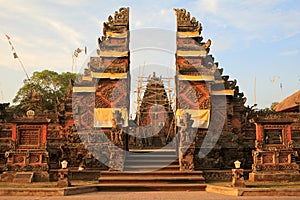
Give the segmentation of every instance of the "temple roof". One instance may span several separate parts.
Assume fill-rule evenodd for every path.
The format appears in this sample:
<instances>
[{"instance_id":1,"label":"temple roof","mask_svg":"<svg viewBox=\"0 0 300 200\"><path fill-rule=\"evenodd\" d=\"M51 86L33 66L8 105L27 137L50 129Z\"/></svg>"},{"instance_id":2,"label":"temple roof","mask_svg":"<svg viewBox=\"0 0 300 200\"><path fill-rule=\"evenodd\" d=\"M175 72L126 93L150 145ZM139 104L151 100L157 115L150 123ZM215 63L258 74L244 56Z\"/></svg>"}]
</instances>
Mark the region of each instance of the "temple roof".
<instances>
[{"instance_id":1,"label":"temple roof","mask_svg":"<svg viewBox=\"0 0 300 200\"><path fill-rule=\"evenodd\" d=\"M298 90L298 91L284 99L283 101L276 105L274 109L275 109L276 112L287 112L292 111L296 112L299 111L299 105L297 103L299 102L300 104L300 90Z\"/></svg>"}]
</instances>

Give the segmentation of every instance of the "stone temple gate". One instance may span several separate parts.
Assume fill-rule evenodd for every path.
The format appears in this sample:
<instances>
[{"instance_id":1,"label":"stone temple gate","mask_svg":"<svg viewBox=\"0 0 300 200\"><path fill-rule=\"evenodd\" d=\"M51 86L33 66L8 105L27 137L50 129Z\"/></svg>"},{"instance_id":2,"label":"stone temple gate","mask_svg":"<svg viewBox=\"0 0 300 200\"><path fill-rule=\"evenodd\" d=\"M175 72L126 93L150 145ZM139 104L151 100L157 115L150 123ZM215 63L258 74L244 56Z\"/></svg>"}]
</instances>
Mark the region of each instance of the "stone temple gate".
<instances>
[{"instance_id":1,"label":"stone temple gate","mask_svg":"<svg viewBox=\"0 0 300 200\"><path fill-rule=\"evenodd\" d=\"M129 36L129 8L121 8L103 24L103 37L98 39L99 48L97 57L91 57L88 66L83 75L77 81L73 89L75 105L77 113L73 113L78 131L82 134L86 134L90 131L100 132L110 139L106 144L113 143L115 147L109 146L106 152L110 152L109 158L118 158L117 170L123 170L126 156L122 154L122 150L155 149L161 148L172 141L172 147L179 158L179 165L181 170L193 170L203 168L229 168L237 158L243 159L247 153L251 152L251 149L241 149L239 136L246 133L243 129L248 122L247 117L243 116L247 109L244 105L246 99L239 90L236 80L231 81L228 76L222 76L223 69L218 68L218 63L214 63L214 58L210 53L211 39L204 42L201 35L202 25L184 9L174 9L177 18L176 57L176 74L174 78L176 101L172 103L166 93L166 89L161 78L154 75L148 79L143 98L139 103L135 119L130 119L129 114L131 88ZM206 135L210 135L210 140L214 141L212 147L203 143ZM197 156L201 151L208 155L201 158ZM243 160L243 165L252 165L247 160ZM226 145L218 140L221 133L221 141L228 140ZM234 153L234 156L223 156Z\"/></svg>"},{"instance_id":2,"label":"stone temple gate","mask_svg":"<svg viewBox=\"0 0 300 200\"><path fill-rule=\"evenodd\" d=\"M290 113L292 120L279 121L282 114L276 112L273 117L254 111L253 107L245 106L246 98L240 90L236 80L230 80L229 76L223 75L223 71L210 53L211 40L201 37L202 25L184 9L174 9L177 23L176 30L175 77L165 77L157 72L146 77L141 87L145 88L137 103L135 117L131 117L130 108L130 94L136 88L131 88L131 82L138 77L132 77L130 61L129 8L121 8L103 24L103 35L98 41L97 56L91 57L86 69L69 88L69 92L54 111L45 113L32 109L26 115L16 116L9 112L8 104L0 104L0 169L5 172L1 176L1 180L13 179L17 172L32 171L37 181L55 180L61 161L67 160L73 179L98 179L101 171L100 179L104 184L115 173L148 171L152 177L157 175L152 171L158 171L165 176L159 180L176 181L180 180L204 182L203 175L208 180L231 180L231 171L236 160L241 161L241 165L247 172L253 180L262 180L266 177L272 179L283 170L288 170L285 178L298 173L300 161L297 155L300 151L300 126L298 113ZM173 91L175 98L171 98L165 80L174 81ZM137 177L127 177L122 173L122 177L135 183Z\"/></svg>"}]
</instances>

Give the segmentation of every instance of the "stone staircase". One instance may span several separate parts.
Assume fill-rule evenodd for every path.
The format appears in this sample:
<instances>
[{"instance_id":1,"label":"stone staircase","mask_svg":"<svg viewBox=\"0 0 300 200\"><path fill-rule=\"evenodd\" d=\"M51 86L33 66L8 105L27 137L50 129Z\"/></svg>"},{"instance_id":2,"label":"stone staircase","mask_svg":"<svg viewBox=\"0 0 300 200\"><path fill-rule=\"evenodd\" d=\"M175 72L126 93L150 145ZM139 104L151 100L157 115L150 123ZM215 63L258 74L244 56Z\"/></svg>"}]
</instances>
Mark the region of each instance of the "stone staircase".
<instances>
[{"instance_id":1,"label":"stone staircase","mask_svg":"<svg viewBox=\"0 0 300 200\"><path fill-rule=\"evenodd\" d=\"M178 159L177 158L176 151L172 150L138 150L129 152L126 158L123 172L117 171L101 171L99 181L101 191L188 191L204 191L206 186L202 171L180 172Z\"/></svg>"},{"instance_id":2,"label":"stone staircase","mask_svg":"<svg viewBox=\"0 0 300 200\"><path fill-rule=\"evenodd\" d=\"M142 172L163 171L179 171L179 164L177 155L175 150L171 149L169 150L136 150L128 152L126 156L125 162L124 171L129 172Z\"/></svg>"}]
</instances>

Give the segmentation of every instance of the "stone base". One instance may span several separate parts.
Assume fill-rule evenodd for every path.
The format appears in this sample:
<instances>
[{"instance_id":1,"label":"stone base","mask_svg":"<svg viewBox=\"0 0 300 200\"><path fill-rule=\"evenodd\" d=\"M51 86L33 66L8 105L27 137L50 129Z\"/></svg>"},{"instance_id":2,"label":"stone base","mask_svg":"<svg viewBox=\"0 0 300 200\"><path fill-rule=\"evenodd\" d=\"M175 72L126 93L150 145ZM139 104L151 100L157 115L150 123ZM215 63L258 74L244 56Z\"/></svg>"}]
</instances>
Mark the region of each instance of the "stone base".
<instances>
[{"instance_id":1,"label":"stone base","mask_svg":"<svg viewBox=\"0 0 300 200\"><path fill-rule=\"evenodd\" d=\"M68 176L69 176L69 169L61 169L57 171L59 172L58 173L59 179L57 183L57 186L60 187L67 187L71 186L71 183Z\"/></svg>"},{"instance_id":2,"label":"stone base","mask_svg":"<svg viewBox=\"0 0 300 200\"><path fill-rule=\"evenodd\" d=\"M203 170L202 169L205 180L210 181L232 181L232 170ZM249 179L249 173L253 172L251 171L253 170L244 170L244 179L247 180Z\"/></svg>"},{"instance_id":3,"label":"stone base","mask_svg":"<svg viewBox=\"0 0 300 200\"><path fill-rule=\"evenodd\" d=\"M123 171L124 167L124 163L125 157L124 150L119 148L115 146L111 146L110 149L110 160L109 164L110 166L109 170L112 171Z\"/></svg>"},{"instance_id":4,"label":"stone base","mask_svg":"<svg viewBox=\"0 0 300 200\"><path fill-rule=\"evenodd\" d=\"M180 146L179 149L179 161L180 171L194 171L195 167L194 163L194 159L195 147L193 142L190 147L184 147Z\"/></svg>"},{"instance_id":5,"label":"stone base","mask_svg":"<svg viewBox=\"0 0 300 200\"><path fill-rule=\"evenodd\" d=\"M13 182L13 181L15 177L15 172L3 172L3 174L1 174L0 178L1 182Z\"/></svg>"},{"instance_id":6,"label":"stone base","mask_svg":"<svg viewBox=\"0 0 300 200\"><path fill-rule=\"evenodd\" d=\"M47 171L42 171L40 172L34 172L34 176L33 181L36 182L48 182L50 181L49 174Z\"/></svg>"},{"instance_id":7,"label":"stone base","mask_svg":"<svg viewBox=\"0 0 300 200\"><path fill-rule=\"evenodd\" d=\"M31 183L33 179L34 173L35 172L16 172L15 177L13 180L13 182L26 183Z\"/></svg>"},{"instance_id":8,"label":"stone base","mask_svg":"<svg viewBox=\"0 0 300 200\"><path fill-rule=\"evenodd\" d=\"M230 186L235 187L243 188L246 187L245 182L244 180L240 181L241 180L234 180L233 182L232 180L232 185Z\"/></svg>"},{"instance_id":9,"label":"stone base","mask_svg":"<svg viewBox=\"0 0 300 200\"><path fill-rule=\"evenodd\" d=\"M100 170L107 170L107 167L106 169L97 169L89 170L86 169L82 171L77 170L70 170L69 177L69 179L73 181L73 180L90 181L94 181L98 180L99 176L99 174ZM55 170L51 170L49 171L50 177L50 181L58 181L58 171L56 168Z\"/></svg>"},{"instance_id":10,"label":"stone base","mask_svg":"<svg viewBox=\"0 0 300 200\"><path fill-rule=\"evenodd\" d=\"M0 178L1 182L48 182L50 181L49 177L49 173L46 171L42 171L34 172L36 171L28 172L16 172L8 171L1 174Z\"/></svg>"},{"instance_id":11,"label":"stone base","mask_svg":"<svg viewBox=\"0 0 300 200\"><path fill-rule=\"evenodd\" d=\"M286 181L291 182L300 181L300 173L275 173L277 172L271 173L259 173L255 172L257 173L249 173L249 181L282 181Z\"/></svg>"},{"instance_id":12,"label":"stone base","mask_svg":"<svg viewBox=\"0 0 300 200\"><path fill-rule=\"evenodd\" d=\"M60 187L67 187L71 186L71 184L68 178L65 179L61 180L60 179L57 183L57 186Z\"/></svg>"},{"instance_id":13,"label":"stone base","mask_svg":"<svg viewBox=\"0 0 300 200\"><path fill-rule=\"evenodd\" d=\"M232 169L232 185L230 186L235 187L246 187L244 179L244 170L242 169Z\"/></svg>"}]
</instances>

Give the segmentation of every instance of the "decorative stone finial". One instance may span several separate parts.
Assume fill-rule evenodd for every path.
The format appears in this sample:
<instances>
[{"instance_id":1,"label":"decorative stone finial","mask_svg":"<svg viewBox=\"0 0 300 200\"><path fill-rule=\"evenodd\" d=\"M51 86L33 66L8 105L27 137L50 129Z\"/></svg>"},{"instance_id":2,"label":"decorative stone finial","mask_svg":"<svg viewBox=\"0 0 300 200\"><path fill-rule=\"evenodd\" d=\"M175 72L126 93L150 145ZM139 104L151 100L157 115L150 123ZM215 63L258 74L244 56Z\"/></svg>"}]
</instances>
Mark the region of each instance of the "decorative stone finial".
<instances>
[{"instance_id":1,"label":"decorative stone finial","mask_svg":"<svg viewBox=\"0 0 300 200\"><path fill-rule=\"evenodd\" d=\"M198 31L200 34L202 30L202 28L201 24L197 21L195 17L191 17L193 18L191 20L190 13L188 12L183 8L180 9L176 8L174 10L176 14L177 18L177 27L178 31Z\"/></svg>"},{"instance_id":2,"label":"decorative stone finial","mask_svg":"<svg viewBox=\"0 0 300 200\"><path fill-rule=\"evenodd\" d=\"M123 32L125 28L125 30L127 30L129 25L129 9L128 7L126 8L123 7L118 10L120 11L115 11L114 16L115 17L110 16L108 17L108 21L103 23L103 29L104 35L106 31L121 32Z\"/></svg>"}]
</instances>

